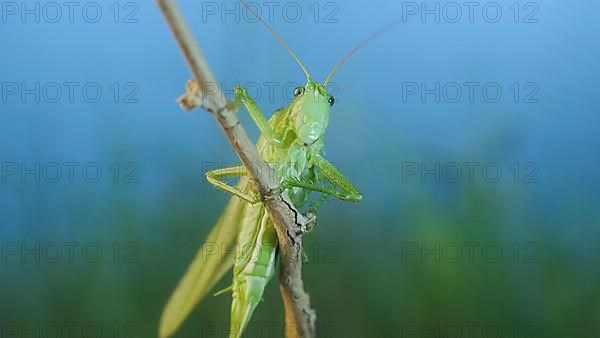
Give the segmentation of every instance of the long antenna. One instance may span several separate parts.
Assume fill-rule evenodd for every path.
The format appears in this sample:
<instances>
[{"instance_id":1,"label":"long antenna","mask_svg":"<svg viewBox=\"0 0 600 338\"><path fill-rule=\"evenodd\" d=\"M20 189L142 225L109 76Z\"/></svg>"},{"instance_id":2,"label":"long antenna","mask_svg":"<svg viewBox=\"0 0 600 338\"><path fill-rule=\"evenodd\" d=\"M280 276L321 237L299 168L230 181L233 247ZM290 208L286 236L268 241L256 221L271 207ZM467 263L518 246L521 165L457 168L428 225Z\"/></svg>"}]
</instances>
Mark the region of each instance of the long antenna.
<instances>
[{"instance_id":1,"label":"long antenna","mask_svg":"<svg viewBox=\"0 0 600 338\"><path fill-rule=\"evenodd\" d=\"M329 74L324 82L324 86L326 86L331 78L342 65L355 53L371 41L384 33L402 21L402 18L397 18L384 26L382 28L365 39L349 52L345 55L342 59L333 69Z\"/></svg>"},{"instance_id":2,"label":"long antenna","mask_svg":"<svg viewBox=\"0 0 600 338\"><path fill-rule=\"evenodd\" d=\"M275 36L278 40L287 50L292 56L298 64L302 69L308 79L310 79L310 76L306 68L295 53L291 49L281 37L275 32L273 28L269 25L243 0L240 1L248 11L252 13L270 32L271 34Z\"/></svg>"}]
</instances>

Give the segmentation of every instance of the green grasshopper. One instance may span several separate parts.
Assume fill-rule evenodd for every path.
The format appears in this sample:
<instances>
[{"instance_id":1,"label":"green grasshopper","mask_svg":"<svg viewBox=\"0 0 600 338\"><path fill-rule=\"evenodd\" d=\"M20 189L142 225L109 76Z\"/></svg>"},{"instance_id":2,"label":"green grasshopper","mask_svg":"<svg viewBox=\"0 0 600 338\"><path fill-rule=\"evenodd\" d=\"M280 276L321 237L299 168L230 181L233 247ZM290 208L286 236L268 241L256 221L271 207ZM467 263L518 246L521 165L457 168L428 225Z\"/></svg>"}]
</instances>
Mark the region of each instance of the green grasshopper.
<instances>
[{"instance_id":1,"label":"green grasshopper","mask_svg":"<svg viewBox=\"0 0 600 338\"><path fill-rule=\"evenodd\" d=\"M171 337L196 305L214 286L233 265L233 284L221 292L232 291L230 338L240 338L263 295L264 289L274 273L277 256L277 236L273 223L264 207L262 197L257 194L242 165L206 172L206 178L211 184L234 195L169 300L162 315L159 331L160 338ZM348 53L333 69L322 84L313 81L303 63L276 32L242 1L245 6L283 45L306 74L306 85L294 89L294 98L287 106L277 110L268 121L245 89L239 86L234 90L235 98L232 102L233 108L244 106L259 129L261 135L256 145L259 153L267 163L273 164L280 186L275 193L286 193L296 207L302 207L310 200L310 191L322 194L309 209L314 213L329 196L356 203L362 199L361 193L333 164L323 157L325 131L329 123L330 107L334 105L335 99L327 90L328 82L343 63L354 53L372 39L391 27L392 23L372 35ZM236 246L235 255L206 255L216 250L221 252L232 246ZM239 183L233 187L222 180L231 177L240 177Z\"/></svg>"}]
</instances>

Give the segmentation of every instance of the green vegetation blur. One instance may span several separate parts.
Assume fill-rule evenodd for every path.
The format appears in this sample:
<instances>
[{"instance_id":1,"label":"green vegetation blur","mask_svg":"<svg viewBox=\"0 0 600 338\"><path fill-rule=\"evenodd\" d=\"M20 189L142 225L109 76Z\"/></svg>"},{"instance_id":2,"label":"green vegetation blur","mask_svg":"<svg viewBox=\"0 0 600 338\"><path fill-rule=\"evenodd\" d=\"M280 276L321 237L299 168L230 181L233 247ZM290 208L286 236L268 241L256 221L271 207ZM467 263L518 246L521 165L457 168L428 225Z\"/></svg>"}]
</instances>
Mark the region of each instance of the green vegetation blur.
<instances>
[{"instance_id":1,"label":"green vegetation blur","mask_svg":"<svg viewBox=\"0 0 600 338\"><path fill-rule=\"evenodd\" d=\"M319 337L470 337L582 337L600 329L598 289L597 248L581 250L585 244L574 239L568 229L556 230L557 219L547 218L522 199L522 185L497 185L484 183L426 184L417 179L414 183L399 184L404 192L390 195L390 199L370 195L366 189L364 202L358 205L329 201L322 207L317 228L305 238L306 262L304 266L305 283L318 314ZM65 256L56 263L47 262L49 253L42 252L41 262L34 265L35 254L22 252L14 256L5 256L2 272L2 294L1 311L3 323L20 323L31 330L48 328L49 323L76 322L81 330L87 323L100 323L105 337L119 330L121 337L155 337L162 308L229 197L201 182L200 176L189 177L174 175L164 193L148 207L137 200L129 188L116 195L75 190L63 201L71 210L66 219L41 201L35 201L36 213L32 217L49 225L34 232L23 230L18 236L31 247L37 241L62 243L69 238L98 243L104 251L102 259L91 264L76 253L72 263ZM226 337L228 330L230 295L204 299L175 337ZM245 337L283 337L283 307L275 279L270 285ZM69 236L54 225L60 220L66 224L82 225L79 229L71 227ZM362 174L362 181L373 181L372 186L386 182ZM96 212L86 207L90 198L96 198ZM227 286L230 277L229 273L216 289ZM585 219L574 216L573 228ZM563 217L570 218L566 205ZM390 175L388 183L400 178Z\"/></svg>"}]
</instances>

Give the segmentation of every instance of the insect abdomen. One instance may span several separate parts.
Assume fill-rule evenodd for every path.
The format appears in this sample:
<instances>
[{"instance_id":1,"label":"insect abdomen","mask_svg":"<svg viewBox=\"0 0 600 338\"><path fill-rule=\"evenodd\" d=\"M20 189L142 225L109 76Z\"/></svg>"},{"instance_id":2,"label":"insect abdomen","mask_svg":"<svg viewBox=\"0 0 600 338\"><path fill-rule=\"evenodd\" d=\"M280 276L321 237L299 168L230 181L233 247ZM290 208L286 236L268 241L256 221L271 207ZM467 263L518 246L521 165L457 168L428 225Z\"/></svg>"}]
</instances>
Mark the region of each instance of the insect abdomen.
<instances>
[{"instance_id":1,"label":"insect abdomen","mask_svg":"<svg viewBox=\"0 0 600 338\"><path fill-rule=\"evenodd\" d=\"M250 251L247 256L243 253L243 261L236 260L236 269L234 269L233 294L233 298L231 310L231 333L230 338L239 338L247 325L256 307L261 300L266 286L274 274L276 257L277 243L277 235L273 224L266 213L265 207L254 209L255 223L246 225L247 226L258 226L258 231L254 233L250 231L247 235L253 236L251 243Z\"/></svg>"}]
</instances>

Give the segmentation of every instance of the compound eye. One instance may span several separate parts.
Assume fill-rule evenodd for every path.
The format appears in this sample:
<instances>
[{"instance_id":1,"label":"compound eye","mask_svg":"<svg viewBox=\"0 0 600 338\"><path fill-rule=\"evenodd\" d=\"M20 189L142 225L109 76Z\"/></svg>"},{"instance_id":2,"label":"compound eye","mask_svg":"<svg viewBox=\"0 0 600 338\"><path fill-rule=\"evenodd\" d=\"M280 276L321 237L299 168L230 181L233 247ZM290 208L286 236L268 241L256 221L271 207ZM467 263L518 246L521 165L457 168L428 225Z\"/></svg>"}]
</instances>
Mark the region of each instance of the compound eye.
<instances>
[{"instance_id":1,"label":"compound eye","mask_svg":"<svg viewBox=\"0 0 600 338\"><path fill-rule=\"evenodd\" d=\"M294 96L296 97L302 95L304 92L304 87L299 87L295 88L294 92Z\"/></svg>"},{"instance_id":2,"label":"compound eye","mask_svg":"<svg viewBox=\"0 0 600 338\"><path fill-rule=\"evenodd\" d=\"M330 106L333 106L335 104L335 100L333 96L331 96L328 98L328 102Z\"/></svg>"}]
</instances>

